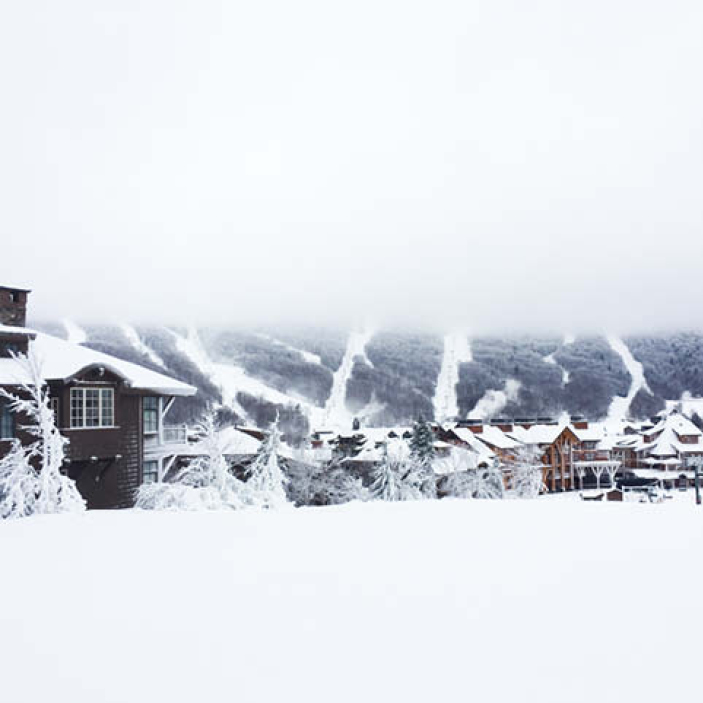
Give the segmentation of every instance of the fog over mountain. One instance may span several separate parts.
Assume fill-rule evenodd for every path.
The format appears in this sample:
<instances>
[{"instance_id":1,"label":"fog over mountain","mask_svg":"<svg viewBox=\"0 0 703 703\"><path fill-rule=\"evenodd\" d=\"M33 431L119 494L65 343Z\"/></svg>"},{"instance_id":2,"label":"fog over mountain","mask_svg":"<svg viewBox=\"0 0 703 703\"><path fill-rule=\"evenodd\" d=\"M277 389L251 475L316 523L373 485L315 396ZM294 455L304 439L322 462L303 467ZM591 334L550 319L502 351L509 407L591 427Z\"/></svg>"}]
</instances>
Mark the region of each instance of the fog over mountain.
<instances>
[{"instance_id":1,"label":"fog over mountain","mask_svg":"<svg viewBox=\"0 0 703 703\"><path fill-rule=\"evenodd\" d=\"M700 89L702 5L694 1L561 3L365 0L348 7L314 0L243 3L173 1L107 3L101 0L9 4L0 27L0 61L11 69L1 77L5 110L0 112L1 280L9 278L34 289L32 307L38 317L212 325L301 323L394 325L444 332L457 327L488 334L527 331L649 332L654 329L703 329L700 184L703 180L703 93Z\"/></svg>"}]
</instances>

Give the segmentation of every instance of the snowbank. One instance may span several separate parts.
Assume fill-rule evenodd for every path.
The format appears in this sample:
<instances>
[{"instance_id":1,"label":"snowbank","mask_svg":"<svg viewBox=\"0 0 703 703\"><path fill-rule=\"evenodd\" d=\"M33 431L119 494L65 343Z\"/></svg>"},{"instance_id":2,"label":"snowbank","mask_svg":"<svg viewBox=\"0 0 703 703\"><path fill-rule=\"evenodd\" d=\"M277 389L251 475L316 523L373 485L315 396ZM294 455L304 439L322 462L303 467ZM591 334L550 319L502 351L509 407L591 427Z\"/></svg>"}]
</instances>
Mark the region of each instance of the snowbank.
<instances>
[{"instance_id":1,"label":"snowbank","mask_svg":"<svg viewBox=\"0 0 703 703\"><path fill-rule=\"evenodd\" d=\"M365 504L264 513L158 514L136 511L94 512L79 516L50 516L0 524L0 659L2 700L14 703L116 703L218 701L499 701L508 702L699 701L698 647L703 619L695 600L703 585L703 513L692 507L546 501L452 501L391 504Z\"/></svg>"}]
</instances>

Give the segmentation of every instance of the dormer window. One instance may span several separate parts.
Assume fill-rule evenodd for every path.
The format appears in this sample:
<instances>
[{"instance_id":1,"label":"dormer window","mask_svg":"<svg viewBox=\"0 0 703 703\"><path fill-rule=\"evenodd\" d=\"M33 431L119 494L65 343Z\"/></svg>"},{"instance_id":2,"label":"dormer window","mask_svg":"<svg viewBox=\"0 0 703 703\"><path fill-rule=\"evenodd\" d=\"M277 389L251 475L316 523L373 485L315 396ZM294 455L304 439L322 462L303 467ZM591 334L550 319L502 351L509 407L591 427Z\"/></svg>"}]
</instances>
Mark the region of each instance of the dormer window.
<instances>
[{"instance_id":1,"label":"dormer window","mask_svg":"<svg viewBox=\"0 0 703 703\"><path fill-rule=\"evenodd\" d=\"M76 429L110 427L114 427L114 390L110 388L72 388L70 394L70 427Z\"/></svg>"}]
</instances>

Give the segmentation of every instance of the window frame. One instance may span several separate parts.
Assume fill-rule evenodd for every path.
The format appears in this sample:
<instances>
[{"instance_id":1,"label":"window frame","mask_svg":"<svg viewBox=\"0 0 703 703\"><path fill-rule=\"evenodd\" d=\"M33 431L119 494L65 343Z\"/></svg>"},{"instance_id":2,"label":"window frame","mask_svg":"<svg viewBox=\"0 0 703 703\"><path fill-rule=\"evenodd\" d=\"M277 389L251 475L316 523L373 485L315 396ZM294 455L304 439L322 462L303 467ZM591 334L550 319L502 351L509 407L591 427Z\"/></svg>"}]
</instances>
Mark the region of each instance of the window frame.
<instances>
[{"instance_id":1,"label":"window frame","mask_svg":"<svg viewBox=\"0 0 703 703\"><path fill-rule=\"evenodd\" d=\"M144 396L142 399L142 418L143 434L148 435L156 435L159 431L159 400L158 396ZM153 414L154 423L152 430L151 419L149 423L149 428L147 428L147 412L151 418ZM147 407L147 401L151 400L154 400L154 407Z\"/></svg>"},{"instance_id":2,"label":"window frame","mask_svg":"<svg viewBox=\"0 0 703 703\"><path fill-rule=\"evenodd\" d=\"M104 429L115 428L115 397L114 388L102 386L82 386L70 388L69 421L69 428L74 430L91 429ZM97 393L97 405L94 398L89 404L87 401L89 394ZM106 396L110 399L108 403L103 402ZM80 396L80 403L73 401ZM105 422L106 417L110 422Z\"/></svg>"},{"instance_id":3,"label":"window frame","mask_svg":"<svg viewBox=\"0 0 703 703\"><path fill-rule=\"evenodd\" d=\"M159 482L159 468L157 460L145 460L142 465L142 485L150 484ZM146 480L148 475L151 480ZM151 469L151 465L153 465L153 470ZM149 464L150 468L146 469Z\"/></svg>"},{"instance_id":4,"label":"window frame","mask_svg":"<svg viewBox=\"0 0 703 703\"><path fill-rule=\"evenodd\" d=\"M14 413L11 409L8 400L4 398L0 398L0 441L4 441L11 440L16 438L16 425Z\"/></svg>"}]
</instances>

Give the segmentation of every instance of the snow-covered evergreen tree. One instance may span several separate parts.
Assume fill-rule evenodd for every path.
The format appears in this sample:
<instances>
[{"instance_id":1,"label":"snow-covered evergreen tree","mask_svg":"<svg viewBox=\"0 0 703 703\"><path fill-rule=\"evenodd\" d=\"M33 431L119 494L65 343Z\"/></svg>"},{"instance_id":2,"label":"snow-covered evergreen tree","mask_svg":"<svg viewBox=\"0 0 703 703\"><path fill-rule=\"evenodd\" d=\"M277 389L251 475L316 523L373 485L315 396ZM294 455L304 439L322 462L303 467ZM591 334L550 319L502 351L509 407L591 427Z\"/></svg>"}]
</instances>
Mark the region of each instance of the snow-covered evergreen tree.
<instances>
[{"instance_id":1,"label":"snow-covered evergreen tree","mask_svg":"<svg viewBox=\"0 0 703 703\"><path fill-rule=\"evenodd\" d=\"M277 420L272 425L257 455L247 471L248 480L246 484L257 497L259 504L265 507L277 507L287 503L287 497L285 487L288 480L281 469L279 462L279 455L281 440L281 434L279 430Z\"/></svg>"},{"instance_id":2,"label":"snow-covered evergreen tree","mask_svg":"<svg viewBox=\"0 0 703 703\"><path fill-rule=\"evenodd\" d=\"M373 475L373 480L370 491L371 495L377 499L389 501L415 500L423 497L422 489L423 475L417 470L417 466L412 460L400 456L392 451L385 444L382 458L374 470Z\"/></svg>"},{"instance_id":3,"label":"snow-covered evergreen tree","mask_svg":"<svg viewBox=\"0 0 703 703\"><path fill-rule=\"evenodd\" d=\"M410 444L410 457L414 471L418 476L422 494L427 498L435 498L437 494L435 473L433 467L436 454L434 445L435 441L435 435L429 423L421 416L414 426Z\"/></svg>"},{"instance_id":4,"label":"snow-covered evergreen tree","mask_svg":"<svg viewBox=\"0 0 703 703\"><path fill-rule=\"evenodd\" d=\"M61 471L65 458L65 450L68 440L60 434L55 422L54 414L49 405L49 394L41 372L41 365L31 349L28 355L17 355L13 357L20 374L24 379L16 395L0 389L0 395L9 401L11 411L24 420L22 428L33 441L23 446L16 441L3 464L0 491L0 515L15 516L68 512L80 512L85 510L85 502L73 481ZM19 481L14 485L10 485L10 481ZM33 475L31 470L34 465L36 469Z\"/></svg>"}]
</instances>

